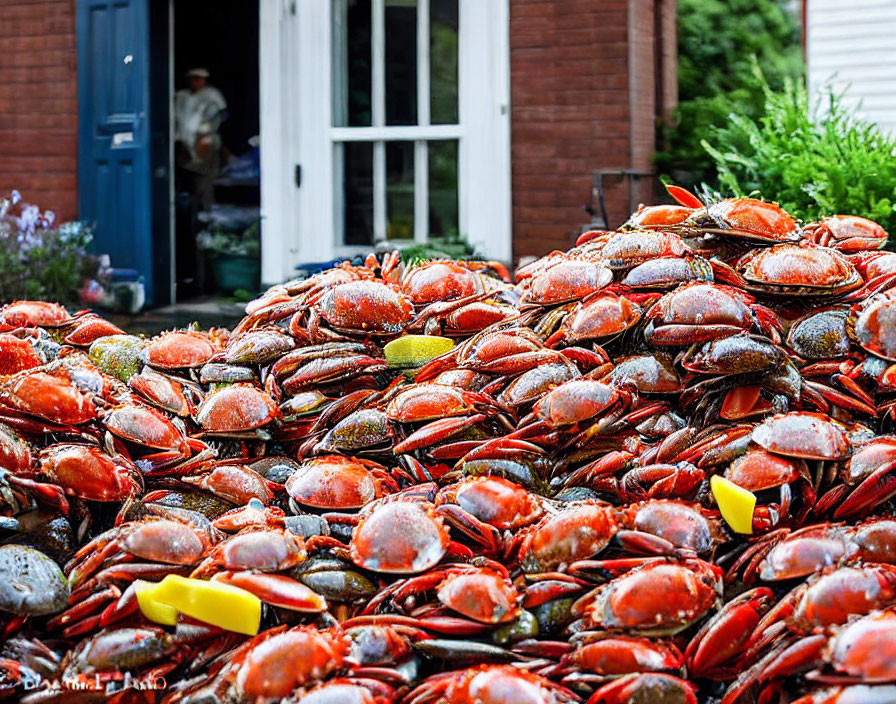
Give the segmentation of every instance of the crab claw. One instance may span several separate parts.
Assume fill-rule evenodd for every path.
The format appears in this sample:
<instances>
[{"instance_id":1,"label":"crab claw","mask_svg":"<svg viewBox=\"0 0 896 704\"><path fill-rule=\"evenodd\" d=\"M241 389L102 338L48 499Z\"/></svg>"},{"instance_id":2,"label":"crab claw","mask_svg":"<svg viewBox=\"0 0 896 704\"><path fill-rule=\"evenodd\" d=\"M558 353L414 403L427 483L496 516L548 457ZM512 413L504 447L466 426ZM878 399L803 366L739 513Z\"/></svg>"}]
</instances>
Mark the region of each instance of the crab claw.
<instances>
[{"instance_id":1,"label":"crab claw","mask_svg":"<svg viewBox=\"0 0 896 704\"><path fill-rule=\"evenodd\" d=\"M693 208L702 208L706 206L693 194L689 191L681 187L670 184L666 184L665 188L671 197L675 199L680 205Z\"/></svg>"}]
</instances>

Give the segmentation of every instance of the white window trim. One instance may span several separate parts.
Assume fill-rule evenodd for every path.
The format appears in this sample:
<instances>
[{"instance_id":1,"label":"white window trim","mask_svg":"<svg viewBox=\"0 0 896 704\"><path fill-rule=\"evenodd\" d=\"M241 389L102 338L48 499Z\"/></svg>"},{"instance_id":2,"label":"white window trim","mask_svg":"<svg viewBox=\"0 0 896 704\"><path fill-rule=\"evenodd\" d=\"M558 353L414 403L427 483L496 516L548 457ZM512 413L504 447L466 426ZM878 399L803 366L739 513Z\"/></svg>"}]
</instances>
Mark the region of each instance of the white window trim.
<instances>
[{"instance_id":1,"label":"white window trim","mask_svg":"<svg viewBox=\"0 0 896 704\"><path fill-rule=\"evenodd\" d=\"M370 247L346 247L337 243L338 214L333 192L342 177L334 163L334 142L406 139L415 142L415 159L428 158L425 140L458 139L460 230L486 257L510 262L511 254L509 0L459 0L459 125L348 128L332 127L332 0L260 0L260 67L262 258L262 279L267 285L292 278L299 262L318 262L368 251ZM425 221L427 168L417 168L415 174L415 220ZM428 117L429 71L418 72L419 116ZM387 214L375 204L386 202L375 194L374 231L385 235ZM385 170L385 149L374 149L374 168ZM382 106L373 105L374 125L382 124ZM301 187L295 187L295 165L301 165ZM418 46L429 48L418 25ZM426 237L417 227L414 239ZM386 179L376 179L383 189Z\"/></svg>"}]
</instances>

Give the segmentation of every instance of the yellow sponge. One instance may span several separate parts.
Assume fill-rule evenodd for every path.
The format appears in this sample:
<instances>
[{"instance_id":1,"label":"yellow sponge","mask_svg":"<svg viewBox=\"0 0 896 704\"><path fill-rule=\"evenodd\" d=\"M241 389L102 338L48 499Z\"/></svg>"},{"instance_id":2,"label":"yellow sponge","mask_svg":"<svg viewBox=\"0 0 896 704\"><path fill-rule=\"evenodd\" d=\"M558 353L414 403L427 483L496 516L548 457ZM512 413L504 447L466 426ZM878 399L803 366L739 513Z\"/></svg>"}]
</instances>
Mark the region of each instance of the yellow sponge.
<instances>
[{"instance_id":1,"label":"yellow sponge","mask_svg":"<svg viewBox=\"0 0 896 704\"><path fill-rule=\"evenodd\" d=\"M743 534L751 534L753 515L757 497L750 491L721 476L715 475L710 478L711 489L723 518L735 532Z\"/></svg>"},{"instance_id":2,"label":"yellow sponge","mask_svg":"<svg viewBox=\"0 0 896 704\"><path fill-rule=\"evenodd\" d=\"M453 349L454 343L451 339L437 336L419 335L405 335L387 343L384 348L384 354L387 361L391 366L419 366Z\"/></svg>"},{"instance_id":3,"label":"yellow sponge","mask_svg":"<svg viewBox=\"0 0 896 704\"><path fill-rule=\"evenodd\" d=\"M168 575L151 589L145 588L137 593L142 612L152 621L153 615L165 617L170 612L155 611L155 604L166 606L194 619L228 630L253 636L258 633L261 616L261 601L246 590L219 582L187 578L177 575ZM149 609L149 614L140 599L142 593Z\"/></svg>"},{"instance_id":4,"label":"yellow sponge","mask_svg":"<svg viewBox=\"0 0 896 704\"><path fill-rule=\"evenodd\" d=\"M159 624L173 626L177 624L178 614L177 609L169 605L159 602L154 599L154 591L157 584L141 580L136 580L134 584L137 601L141 611L149 620Z\"/></svg>"}]
</instances>

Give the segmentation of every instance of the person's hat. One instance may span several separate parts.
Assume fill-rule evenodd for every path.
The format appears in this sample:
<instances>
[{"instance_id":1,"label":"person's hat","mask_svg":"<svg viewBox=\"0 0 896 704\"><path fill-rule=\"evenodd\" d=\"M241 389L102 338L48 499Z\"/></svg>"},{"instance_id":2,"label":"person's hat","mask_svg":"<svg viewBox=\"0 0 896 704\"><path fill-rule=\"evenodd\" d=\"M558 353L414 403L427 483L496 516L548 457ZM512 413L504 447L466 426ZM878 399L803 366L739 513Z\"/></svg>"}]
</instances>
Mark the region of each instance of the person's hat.
<instances>
[{"instance_id":1,"label":"person's hat","mask_svg":"<svg viewBox=\"0 0 896 704\"><path fill-rule=\"evenodd\" d=\"M210 74L207 69L203 68L192 68L185 73L186 77L190 78L194 77L207 78L211 75Z\"/></svg>"}]
</instances>

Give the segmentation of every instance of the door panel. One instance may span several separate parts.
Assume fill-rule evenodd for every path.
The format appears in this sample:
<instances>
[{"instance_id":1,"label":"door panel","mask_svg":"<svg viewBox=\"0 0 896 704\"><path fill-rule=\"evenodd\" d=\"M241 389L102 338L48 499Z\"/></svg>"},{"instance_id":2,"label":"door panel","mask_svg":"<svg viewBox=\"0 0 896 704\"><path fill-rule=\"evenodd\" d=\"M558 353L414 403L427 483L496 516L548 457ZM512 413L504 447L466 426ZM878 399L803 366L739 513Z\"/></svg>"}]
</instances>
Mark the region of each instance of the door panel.
<instances>
[{"instance_id":1,"label":"door panel","mask_svg":"<svg viewBox=\"0 0 896 704\"><path fill-rule=\"evenodd\" d=\"M138 269L145 278L147 302L156 302L156 270L152 232L152 185L150 163L149 84L149 27L148 0L77 0L77 25L79 64L79 217L96 223L95 252L110 254L113 267Z\"/></svg>"}]
</instances>

